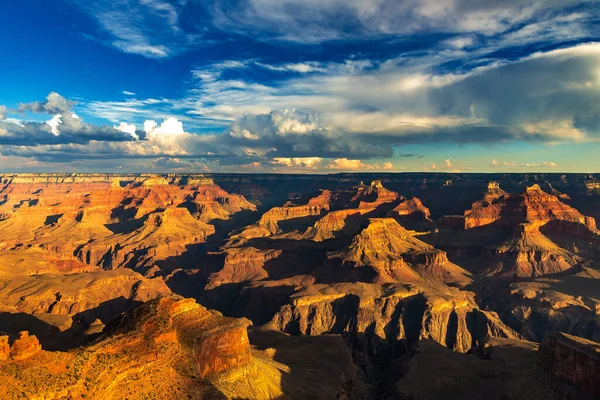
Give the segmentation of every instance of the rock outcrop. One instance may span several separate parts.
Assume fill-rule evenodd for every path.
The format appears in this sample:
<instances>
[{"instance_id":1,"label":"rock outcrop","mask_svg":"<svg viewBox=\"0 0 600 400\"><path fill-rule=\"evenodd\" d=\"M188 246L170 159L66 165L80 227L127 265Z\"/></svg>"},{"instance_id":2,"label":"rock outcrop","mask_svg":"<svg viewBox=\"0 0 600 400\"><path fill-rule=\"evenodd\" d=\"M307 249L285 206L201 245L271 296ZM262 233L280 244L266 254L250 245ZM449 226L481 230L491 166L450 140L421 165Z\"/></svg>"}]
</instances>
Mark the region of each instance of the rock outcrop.
<instances>
[{"instance_id":1,"label":"rock outcrop","mask_svg":"<svg viewBox=\"0 0 600 400\"><path fill-rule=\"evenodd\" d=\"M522 277L532 277L556 274L570 270L582 263L583 259L558 246L540 232L536 224L526 223L517 225L513 237L497 246L490 247L483 250L482 259L487 260L485 274L492 275Z\"/></svg>"},{"instance_id":2,"label":"rock outcrop","mask_svg":"<svg viewBox=\"0 0 600 400\"><path fill-rule=\"evenodd\" d=\"M501 190L497 184L490 184L483 200L473 203L471 209L465 211L463 218L445 218L440 225L440 231L433 232L426 240L437 247L447 251L456 262L477 273L491 276L529 278L540 276L558 274L579 269L586 262L583 257L595 253L594 247L600 242L593 218L584 216L575 209L561 202L557 196L545 193L538 184L528 187L523 193L509 194ZM461 221L465 223L463 229L458 225Z\"/></svg>"},{"instance_id":3,"label":"rock outcrop","mask_svg":"<svg viewBox=\"0 0 600 400\"><path fill-rule=\"evenodd\" d=\"M584 216L575 209L561 202L557 196L546 193L537 184L527 188L524 192L517 194L507 194L494 185L485 196L484 200L474 203L470 210L465 211L465 230L494 223L499 227L513 228L520 223L530 223L540 226L552 220L563 220L582 224L592 231L596 230L594 218Z\"/></svg>"},{"instance_id":4,"label":"rock outcrop","mask_svg":"<svg viewBox=\"0 0 600 400\"><path fill-rule=\"evenodd\" d=\"M226 318L197 304L194 300L177 297L166 297L145 304L128 313L111 333L89 345L66 352L36 351L24 360L11 359L0 363L0 398L9 400L21 398L62 398L127 399L168 398L211 399L244 398L269 399L294 394L293 398L304 398L318 386L322 395L329 398L369 399L369 389L352 363L349 351L338 343L315 338L317 343L261 333L256 335L262 349L253 348L248 338L247 327L250 322L244 319ZM322 363L335 362L339 363L335 372L318 366ZM300 346L304 352L294 353L294 348ZM292 373L303 371L299 377ZM312 370L306 367L313 364ZM327 383L321 384L323 378Z\"/></svg>"},{"instance_id":5,"label":"rock outcrop","mask_svg":"<svg viewBox=\"0 0 600 400\"><path fill-rule=\"evenodd\" d=\"M330 261L340 260L343 269L352 268L348 272L355 280L366 281L370 280L381 283L392 282L417 282L423 278L436 280L441 282L458 284L463 286L471 282L470 274L459 267L449 262L444 251L438 250L416 238L413 232L407 231L393 218L376 218L369 220L365 228L356 235L347 249L330 255Z\"/></svg>"},{"instance_id":6,"label":"rock outcrop","mask_svg":"<svg viewBox=\"0 0 600 400\"><path fill-rule=\"evenodd\" d=\"M466 352L487 336L519 338L518 334L501 322L497 315L478 309L471 294L433 282L426 286L406 285L383 285L360 283L341 283L329 285L319 284L307 287L293 294L290 299L290 303L282 307L270 322L280 330L294 334L318 335L325 333L344 334L354 338L364 337L365 342L377 347L368 349L371 354L385 350L383 343L377 343L377 339L389 344L404 341L410 344L422 339L431 339L455 351Z\"/></svg>"},{"instance_id":7,"label":"rock outcrop","mask_svg":"<svg viewBox=\"0 0 600 400\"><path fill-rule=\"evenodd\" d=\"M1 336L0 337L0 361L2 361L6 360L10 357L10 353L11 349L9 343L9 337L5 335Z\"/></svg>"},{"instance_id":8,"label":"rock outcrop","mask_svg":"<svg viewBox=\"0 0 600 400\"><path fill-rule=\"evenodd\" d=\"M10 355L13 360L18 361L24 360L33 356L40 351L41 351L42 347L35 335L30 336L28 331L23 331L19 333L19 338L15 341L11 347Z\"/></svg>"},{"instance_id":9,"label":"rock outcrop","mask_svg":"<svg viewBox=\"0 0 600 400\"><path fill-rule=\"evenodd\" d=\"M257 223L244 229L238 236L244 239L250 239L260 237L265 237L283 233L281 226L281 221L297 220L309 217L317 217L329 210L330 206L331 195L330 191L322 191L319 195L308 200L307 204L299 205L292 203L287 204L282 207L275 207L266 212Z\"/></svg>"},{"instance_id":10,"label":"rock outcrop","mask_svg":"<svg viewBox=\"0 0 600 400\"><path fill-rule=\"evenodd\" d=\"M280 250L260 250L252 247L234 248L236 247L225 250L225 258L223 268L219 271L214 273L209 276L206 289L211 289L227 283L237 283L264 279L268 277L268 274L264 267L266 263L278 257L283 252Z\"/></svg>"},{"instance_id":11,"label":"rock outcrop","mask_svg":"<svg viewBox=\"0 0 600 400\"><path fill-rule=\"evenodd\" d=\"M594 342L578 337L562 333L556 333L547 337L541 344L537 355L536 372L536 380L553 394L555 398L563 400L574 399L596 399L600 397L600 343Z\"/></svg>"}]
</instances>

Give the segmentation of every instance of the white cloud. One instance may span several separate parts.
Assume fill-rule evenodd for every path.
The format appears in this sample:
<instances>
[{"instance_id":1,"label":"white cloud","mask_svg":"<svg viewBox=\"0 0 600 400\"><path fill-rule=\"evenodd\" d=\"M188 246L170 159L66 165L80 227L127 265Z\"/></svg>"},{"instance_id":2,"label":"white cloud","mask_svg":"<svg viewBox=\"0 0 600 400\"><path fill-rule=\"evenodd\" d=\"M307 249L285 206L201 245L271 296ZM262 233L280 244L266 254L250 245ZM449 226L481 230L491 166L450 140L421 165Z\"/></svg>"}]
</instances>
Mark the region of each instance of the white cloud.
<instances>
[{"instance_id":1,"label":"white cloud","mask_svg":"<svg viewBox=\"0 0 600 400\"><path fill-rule=\"evenodd\" d=\"M282 165L286 167L291 168L298 167L306 169L318 169L323 161L323 158L319 157L274 157L273 160L273 164L278 165Z\"/></svg>"},{"instance_id":2,"label":"white cloud","mask_svg":"<svg viewBox=\"0 0 600 400\"><path fill-rule=\"evenodd\" d=\"M60 135L59 127L62 123L62 116L61 114L57 114L53 116L51 120L47 121L46 120L46 124L51 127L51 133L56 136Z\"/></svg>"},{"instance_id":3,"label":"white cloud","mask_svg":"<svg viewBox=\"0 0 600 400\"><path fill-rule=\"evenodd\" d=\"M139 135L136 133L137 129L135 125L134 124L130 124L123 122L121 122L118 126L114 126L114 128L120 131L127 133L133 137L134 139L139 140Z\"/></svg>"},{"instance_id":4,"label":"white cloud","mask_svg":"<svg viewBox=\"0 0 600 400\"><path fill-rule=\"evenodd\" d=\"M176 118L172 117L166 118L159 126L154 120L148 120L144 122L144 130L149 137L172 136L181 135L185 133L183 129L183 123Z\"/></svg>"},{"instance_id":5,"label":"white cloud","mask_svg":"<svg viewBox=\"0 0 600 400\"><path fill-rule=\"evenodd\" d=\"M351 171L358 171L373 170L375 166L363 163L361 160L355 159L340 158L333 160L328 164L327 168L334 170Z\"/></svg>"},{"instance_id":6,"label":"white cloud","mask_svg":"<svg viewBox=\"0 0 600 400\"><path fill-rule=\"evenodd\" d=\"M448 159L447 158L444 162L446 170L447 169L452 169L453 167L453 166L450 160Z\"/></svg>"}]
</instances>

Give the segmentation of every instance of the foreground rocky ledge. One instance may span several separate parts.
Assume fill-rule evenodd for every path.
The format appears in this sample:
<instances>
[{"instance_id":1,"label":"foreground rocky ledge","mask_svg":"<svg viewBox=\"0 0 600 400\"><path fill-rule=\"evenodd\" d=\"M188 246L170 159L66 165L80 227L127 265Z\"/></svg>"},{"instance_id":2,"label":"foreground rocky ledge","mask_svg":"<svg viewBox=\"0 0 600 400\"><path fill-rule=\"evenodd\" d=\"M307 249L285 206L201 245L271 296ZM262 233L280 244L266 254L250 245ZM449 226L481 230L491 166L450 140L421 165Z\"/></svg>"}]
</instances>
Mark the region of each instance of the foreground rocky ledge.
<instances>
[{"instance_id":1,"label":"foreground rocky ledge","mask_svg":"<svg viewBox=\"0 0 600 400\"><path fill-rule=\"evenodd\" d=\"M542 343L537 356L536 371L536 378L541 385L554 394L555 398L564 400L573 399L591 400L600 398L600 344L578 337L558 332L548 336Z\"/></svg>"},{"instance_id":2,"label":"foreground rocky ledge","mask_svg":"<svg viewBox=\"0 0 600 400\"><path fill-rule=\"evenodd\" d=\"M371 398L370 386L363 382L360 372L353 364L349 351L338 337L293 338L278 332L258 331L253 333L260 348L251 346L247 328L250 323L247 319L223 317L220 313L208 310L191 299L171 296L145 303L126 315L112 333L99 339L93 344L66 352L53 352L41 350L36 338L24 332L6 353L8 342L6 337L0 338L0 379L5 383L0 386L0 399L34 398L39 399L145 399L149 398L170 399L210 399L233 398L262 399L280 398L285 395L295 398L310 398L313 385L319 385L325 398ZM303 352L296 351L296 347L305 348ZM338 364L335 370L332 363Z\"/></svg>"}]
</instances>

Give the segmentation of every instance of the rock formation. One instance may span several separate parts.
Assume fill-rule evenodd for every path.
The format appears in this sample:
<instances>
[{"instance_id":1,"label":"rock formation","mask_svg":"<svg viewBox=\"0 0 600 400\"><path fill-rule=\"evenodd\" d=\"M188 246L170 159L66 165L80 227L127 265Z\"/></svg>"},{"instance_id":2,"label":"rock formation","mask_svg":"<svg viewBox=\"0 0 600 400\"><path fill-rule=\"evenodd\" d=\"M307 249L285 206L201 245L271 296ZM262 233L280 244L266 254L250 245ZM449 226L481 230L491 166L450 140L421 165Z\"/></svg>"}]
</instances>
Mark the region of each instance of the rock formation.
<instances>
[{"instance_id":1,"label":"rock formation","mask_svg":"<svg viewBox=\"0 0 600 400\"><path fill-rule=\"evenodd\" d=\"M574 252L587 255L593 246L592 243L598 243L598 235L593 218L584 216L575 209L561 202L557 196L545 193L537 184L526 188L524 192L516 194L507 194L494 183L489 186L483 200L473 203L472 208L464 212L464 230L457 225L462 220L455 217L456 223L447 218L442 221L440 232L433 233L428 240L432 244L450 253L458 263L468 267L474 272L501 277L532 277L562 273L579 268L585 260ZM588 253L581 252L577 246L584 248ZM560 245L553 241L558 240Z\"/></svg>"},{"instance_id":2,"label":"rock formation","mask_svg":"<svg viewBox=\"0 0 600 400\"><path fill-rule=\"evenodd\" d=\"M330 260L340 260L343 267L366 269L364 273L351 273L355 279L365 281L369 275L373 276L372 280L380 283L393 282L416 282L424 278L431 279L446 283L465 285L470 282L470 274L448 261L445 252L438 250L416 238L413 233L406 230L392 218L369 219L367 226L358 234L354 238L348 249L330 254Z\"/></svg>"},{"instance_id":3,"label":"rock formation","mask_svg":"<svg viewBox=\"0 0 600 400\"><path fill-rule=\"evenodd\" d=\"M536 380L543 386L554 394L554 398L561 399L595 399L600 397L600 343L594 342L574 336L562 333L556 333L547 337L541 344L537 355L536 372Z\"/></svg>"},{"instance_id":4,"label":"rock formation","mask_svg":"<svg viewBox=\"0 0 600 400\"><path fill-rule=\"evenodd\" d=\"M2 361L6 360L10 357L10 353L11 349L9 343L9 337L5 335L1 336L0 337L0 361Z\"/></svg>"},{"instance_id":5,"label":"rock formation","mask_svg":"<svg viewBox=\"0 0 600 400\"><path fill-rule=\"evenodd\" d=\"M33 356L41 350L42 348L36 336L30 336L28 331L23 331L19 333L19 338L15 341L11 347L10 355L12 359L16 361L24 360Z\"/></svg>"},{"instance_id":6,"label":"rock formation","mask_svg":"<svg viewBox=\"0 0 600 400\"><path fill-rule=\"evenodd\" d=\"M352 363L348 350L330 341L316 341L330 343L301 345L306 353L295 354L293 359L279 356L288 353L296 346L286 337L274 338L267 333L257 335L262 350L252 348L247 333L248 320L227 318L208 310L189 299L167 297L144 304L127 315L112 333L90 345L67 352L36 351L30 354L25 362L14 359L0 363L0 378L6 384L0 385L0 397L4 399L16 399L24 396L38 398L62 398L143 399L151 397L180 399L275 398L287 393L299 392L294 398L300 398L311 390L303 387L317 384L323 378L329 382L322 386L322 395L328 398L369 398L369 389ZM318 363L328 361L318 350L324 347L338 363L338 373L318 367ZM316 362L316 367L305 371L301 376L285 375Z\"/></svg>"},{"instance_id":7,"label":"rock formation","mask_svg":"<svg viewBox=\"0 0 600 400\"><path fill-rule=\"evenodd\" d=\"M478 309L471 294L432 281L428 286L404 285L383 285L360 283L343 283L328 285L319 284L307 287L293 294L289 303L281 308L271 321L274 326L283 331L298 334L318 335L325 333L336 333L354 336L370 334L389 343L404 340L411 344L423 338L431 339L451 349L462 352L466 352L488 335L499 337L518 338L518 334L503 324L496 314Z\"/></svg>"},{"instance_id":8,"label":"rock formation","mask_svg":"<svg viewBox=\"0 0 600 400\"><path fill-rule=\"evenodd\" d=\"M411 199L404 199L392 210L388 214L388 216L394 218L402 225L412 230L423 231L427 231L435 229L435 224L431 218L430 210L424 206L420 199L414 197Z\"/></svg>"},{"instance_id":9,"label":"rock formation","mask_svg":"<svg viewBox=\"0 0 600 400\"><path fill-rule=\"evenodd\" d=\"M379 173L287 176L240 174L195 175L161 174L120 175L90 174L0 175L0 336L0 394L0 398L82 398L311 398L317 389L321 398L485 398L537 400L548 396L547 389L560 396L579 396L593 384L580 365L593 365L589 343L573 338L549 339L542 347L535 384L532 380L537 345L520 339L539 342L558 331L600 342L599 273L594 262L600 260L600 234L591 215L600 218L600 198L595 187L596 175L544 174L391 174ZM172 292L192 297L218 311L210 311L193 301L172 296Z\"/></svg>"}]
</instances>

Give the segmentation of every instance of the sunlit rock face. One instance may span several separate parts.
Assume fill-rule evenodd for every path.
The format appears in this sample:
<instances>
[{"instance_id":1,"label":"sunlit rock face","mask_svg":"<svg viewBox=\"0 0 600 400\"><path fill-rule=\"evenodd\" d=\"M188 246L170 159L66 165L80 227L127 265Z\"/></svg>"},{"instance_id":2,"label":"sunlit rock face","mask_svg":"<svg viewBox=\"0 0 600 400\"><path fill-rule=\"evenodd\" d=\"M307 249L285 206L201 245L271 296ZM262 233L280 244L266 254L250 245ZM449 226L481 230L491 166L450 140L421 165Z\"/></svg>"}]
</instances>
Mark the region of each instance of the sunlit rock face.
<instances>
[{"instance_id":1,"label":"sunlit rock face","mask_svg":"<svg viewBox=\"0 0 600 400\"><path fill-rule=\"evenodd\" d=\"M66 352L41 350L36 338L24 332L11 348L10 359L4 359L0 365L0 378L8 384L0 386L0 394L3 399L17 399L24 394L36 398L68 398L143 399L154 396L161 398L221 399L230 398L276 398L282 396L285 390L299 399L311 390L303 387L308 382L316 385L324 376L328 378L328 383L322 385L323 393L334 398L340 395L353 399L372 398L370 387L361 380L360 372L352 365L348 349L341 343L332 343L329 339L312 343L290 341L287 336L279 337L266 332L256 334L261 350L252 347L248 337L249 320L224 317L197 304L194 300L177 297L164 297L144 304L125 315L114 330L92 344ZM286 377L282 387L282 376L292 370L314 362L331 362L319 352L328 347L329 356L339 363L337 375L320 367L302 374L302 378ZM289 354L297 345L304 351L279 361L278 352Z\"/></svg>"},{"instance_id":2,"label":"sunlit rock face","mask_svg":"<svg viewBox=\"0 0 600 400\"><path fill-rule=\"evenodd\" d=\"M545 193L538 184L527 187L522 193L508 194L502 190L496 182L489 185L483 200L475 202L470 209L464 212L464 217L446 218L441 221L440 231L434 233L427 239L433 244L452 254L455 259L464 259L458 264L471 265L473 272L481 273L491 276L527 278L559 274L569 271L575 272L584 265L587 257L595 257L594 244L598 243L599 236L593 218L584 216L574 208L562 202L564 196L560 198L556 195ZM459 227L462 220L465 228Z\"/></svg>"},{"instance_id":3,"label":"sunlit rock face","mask_svg":"<svg viewBox=\"0 0 600 400\"><path fill-rule=\"evenodd\" d=\"M147 398L152 393L169 398L309 398L317 388L324 398L435 398L436 393L476 395L487 378L500 398L541 398L551 387L537 383L528 391L525 377L533 374L538 343L557 331L600 341L599 273L596 267L600 242L593 217L596 197L578 177L555 180L538 176L449 176L445 174L292 176L244 175L72 175L13 175L0 177L0 378L12 385L0 388L0 398L15 399L24 393L31 398ZM429 361L451 366L458 374L450 380L443 368L431 368L437 383L428 385L424 371ZM562 379L582 384L581 375L566 374ZM491 367L485 379L474 372L486 365ZM476 383L466 391L461 376Z\"/></svg>"}]
</instances>

